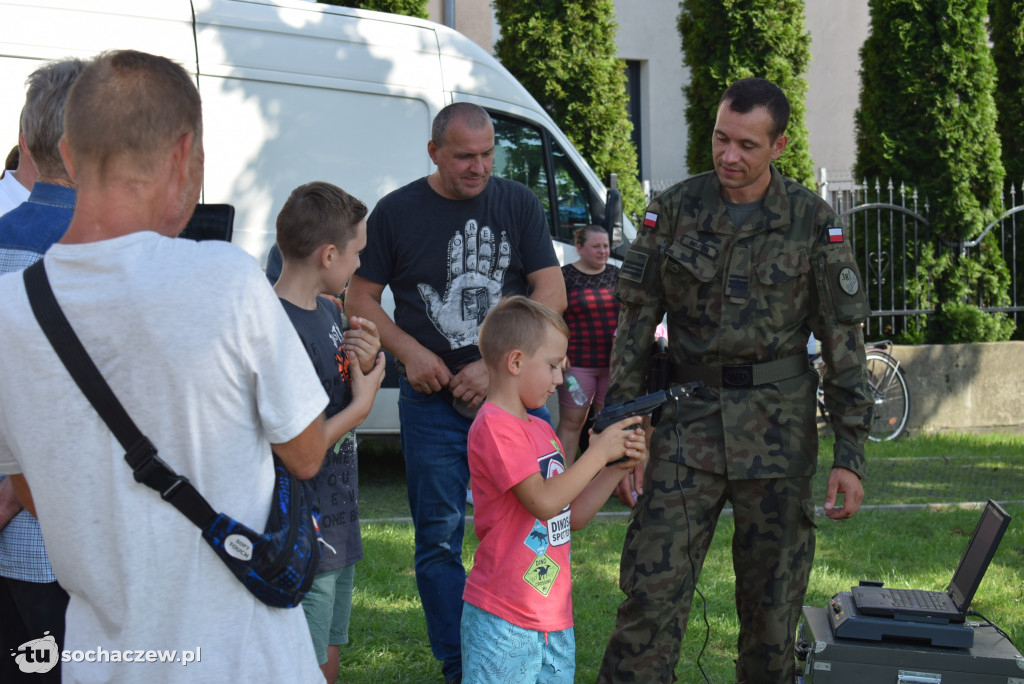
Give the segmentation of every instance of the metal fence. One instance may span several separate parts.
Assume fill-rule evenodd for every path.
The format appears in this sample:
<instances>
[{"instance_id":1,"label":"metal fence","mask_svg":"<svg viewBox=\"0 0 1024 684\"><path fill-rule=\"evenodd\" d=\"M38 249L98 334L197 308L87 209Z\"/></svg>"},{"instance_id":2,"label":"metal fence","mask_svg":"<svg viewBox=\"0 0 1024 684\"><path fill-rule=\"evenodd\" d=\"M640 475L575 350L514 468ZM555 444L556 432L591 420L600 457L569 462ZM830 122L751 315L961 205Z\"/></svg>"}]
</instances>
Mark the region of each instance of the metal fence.
<instances>
[{"instance_id":1,"label":"metal fence","mask_svg":"<svg viewBox=\"0 0 1024 684\"><path fill-rule=\"evenodd\" d=\"M1016 324L1015 338L1024 338L1024 190L1011 185L1002 199L1002 214L973 239L948 242L930 230L929 202L904 183L853 181L846 172L839 179L829 178L821 168L820 194L840 216L847 231L868 290L872 313L866 325L868 339L891 338L923 324L922 317L936 313L936 309L923 303L916 287L929 273L922 273L922 253L934 258L977 257L984 238L994 232L1011 280L1009 306L990 306L980 300L975 302L983 312L1005 312ZM672 183L650 183L649 192L655 197Z\"/></svg>"},{"instance_id":2,"label":"metal fence","mask_svg":"<svg viewBox=\"0 0 1024 684\"><path fill-rule=\"evenodd\" d=\"M908 330L912 322L936 311L923 305L916 285L930 274L921 272L921 258L927 249L933 257L977 257L983 241L989 233L994 233L1011 279L1010 306L989 306L981 300L974 302L985 312L1003 312L1013 319L1020 337L1024 314L1024 285L1021 275L1024 270L1024 244L1018 250L1018 228L1024 229L1024 199L1012 185L1003 200L1002 214L973 239L951 242L943 239L930 229L928 201L902 183L862 182L829 182L823 185L822 194L843 220L868 289L872 310L866 331L869 337L890 337Z\"/></svg>"}]
</instances>

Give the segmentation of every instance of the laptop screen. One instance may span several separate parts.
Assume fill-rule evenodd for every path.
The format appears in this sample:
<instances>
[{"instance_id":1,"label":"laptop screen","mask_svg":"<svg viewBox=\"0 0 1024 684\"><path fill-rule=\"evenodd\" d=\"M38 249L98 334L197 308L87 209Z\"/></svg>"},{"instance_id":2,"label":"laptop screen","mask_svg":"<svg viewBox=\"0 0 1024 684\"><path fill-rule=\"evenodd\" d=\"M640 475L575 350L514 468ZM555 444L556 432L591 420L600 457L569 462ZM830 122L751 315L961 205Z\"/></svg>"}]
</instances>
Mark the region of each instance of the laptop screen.
<instances>
[{"instance_id":1,"label":"laptop screen","mask_svg":"<svg viewBox=\"0 0 1024 684\"><path fill-rule=\"evenodd\" d=\"M189 221L179 236L197 241L208 240L221 240L230 242L233 230L234 206L227 204L197 204Z\"/></svg>"},{"instance_id":2,"label":"laptop screen","mask_svg":"<svg viewBox=\"0 0 1024 684\"><path fill-rule=\"evenodd\" d=\"M997 504L990 500L973 534L949 585L948 591L955 605L962 613L966 611L978 588L990 562L1010 521L1010 516Z\"/></svg>"}]
</instances>

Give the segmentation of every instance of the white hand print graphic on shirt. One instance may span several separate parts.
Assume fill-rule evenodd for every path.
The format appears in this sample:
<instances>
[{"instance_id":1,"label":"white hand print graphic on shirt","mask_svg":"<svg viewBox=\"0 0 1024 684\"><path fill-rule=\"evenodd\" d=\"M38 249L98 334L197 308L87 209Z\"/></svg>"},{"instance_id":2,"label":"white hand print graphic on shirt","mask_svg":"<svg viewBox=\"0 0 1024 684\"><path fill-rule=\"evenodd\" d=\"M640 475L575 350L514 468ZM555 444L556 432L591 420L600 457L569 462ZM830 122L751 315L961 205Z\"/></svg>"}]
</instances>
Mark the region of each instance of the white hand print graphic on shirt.
<instances>
[{"instance_id":1,"label":"white hand print graphic on shirt","mask_svg":"<svg viewBox=\"0 0 1024 684\"><path fill-rule=\"evenodd\" d=\"M506 234L502 232L495 256L495 236L488 226L478 229L476 220L467 221L463 232L456 232L449 242L448 259L448 283L443 299L430 284L422 283L416 285L426 306L427 315L437 329L449 342L451 350L476 343L478 330L485 316L500 301L505 272L510 264L511 250Z\"/></svg>"}]
</instances>

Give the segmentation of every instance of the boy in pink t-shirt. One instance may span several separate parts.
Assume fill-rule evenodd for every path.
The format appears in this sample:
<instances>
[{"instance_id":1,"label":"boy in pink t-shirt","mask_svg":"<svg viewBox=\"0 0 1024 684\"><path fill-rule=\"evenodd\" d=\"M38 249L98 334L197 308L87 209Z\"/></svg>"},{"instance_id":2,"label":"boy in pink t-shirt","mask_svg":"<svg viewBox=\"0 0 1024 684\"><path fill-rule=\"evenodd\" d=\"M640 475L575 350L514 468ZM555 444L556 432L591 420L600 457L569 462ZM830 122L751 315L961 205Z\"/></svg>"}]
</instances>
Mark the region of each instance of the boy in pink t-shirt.
<instances>
[{"instance_id":1,"label":"boy in pink t-shirt","mask_svg":"<svg viewBox=\"0 0 1024 684\"><path fill-rule=\"evenodd\" d=\"M648 456L640 417L627 418L591 438L589 449L567 469L558 439L551 425L526 413L543 405L563 380L562 371L569 335L563 318L537 302L518 296L504 299L483 321L478 344L489 373L489 393L468 434L468 456L475 497L475 530L480 542L465 588L462 627L463 683L573 681L575 665L570 566L570 530L583 527L608 499L624 474ZM627 460L609 467L609 463L625 456Z\"/></svg>"}]
</instances>

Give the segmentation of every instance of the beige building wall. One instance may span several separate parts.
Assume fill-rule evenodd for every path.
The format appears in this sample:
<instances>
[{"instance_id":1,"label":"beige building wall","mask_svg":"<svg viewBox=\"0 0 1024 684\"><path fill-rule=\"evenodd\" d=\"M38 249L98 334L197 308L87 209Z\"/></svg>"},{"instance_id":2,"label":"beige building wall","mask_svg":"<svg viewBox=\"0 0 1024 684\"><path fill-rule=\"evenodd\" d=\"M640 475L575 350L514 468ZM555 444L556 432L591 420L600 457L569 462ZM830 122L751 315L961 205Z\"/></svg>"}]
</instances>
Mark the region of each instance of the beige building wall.
<instances>
[{"instance_id":1,"label":"beige building wall","mask_svg":"<svg viewBox=\"0 0 1024 684\"><path fill-rule=\"evenodd\" d=\"M493 45L499 34L499 30L489 0L455 0L455 23L454 28L471 39L493 55ZM431 20L447 25L451 25L445 14L445 0L428 0L427 5L428 14Z\"/></svg>"},{"instance_id":2,"label":"beige building wall","mask_svg":"<svg viewBox=\"0 0 1024 684\"><path fill-rule=\"evenodd\" d=\"M657 0L615 0L618 56L624 59L640 61L641 138L642 180L649 181L653 189L660 190L689 175L685 162L687 135L682 87L690 75L683 65L681 42L677 28L678 2Z\"/></svg>"},{"instance_id":3,"label":"beige building wall","mask_svg":"<svg viewBox=\"0 0 1024 684\"><path fill-rule=\"evenodd\" d=\"M806 20L812 41L812 59L805 77L808 83L807 112L806 118L810 136L810 150L819 182L821 168L828 168L828 178L832 180L850 180L856 155L855 142L854 114L859 104L860 80L859 72L860 64L859 52L868 34L870 19L867 0L809 0L805 3Z\"/></svg>"}]
</instances>

